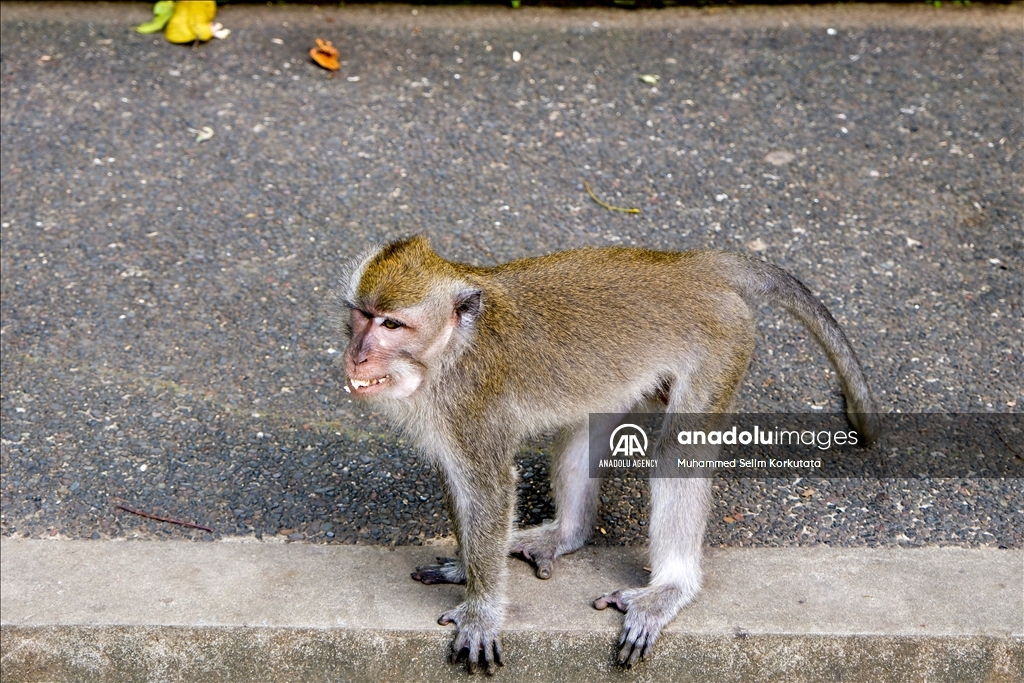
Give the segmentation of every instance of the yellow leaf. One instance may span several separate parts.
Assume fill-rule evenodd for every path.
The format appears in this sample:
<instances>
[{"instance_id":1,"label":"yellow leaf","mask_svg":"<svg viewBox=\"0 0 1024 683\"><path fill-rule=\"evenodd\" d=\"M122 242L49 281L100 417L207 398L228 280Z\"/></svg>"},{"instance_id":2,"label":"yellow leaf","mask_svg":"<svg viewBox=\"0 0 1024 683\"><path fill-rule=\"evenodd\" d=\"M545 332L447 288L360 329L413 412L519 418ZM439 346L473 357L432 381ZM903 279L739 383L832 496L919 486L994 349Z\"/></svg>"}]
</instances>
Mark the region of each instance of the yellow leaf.
<instances>
[{"instance_id":1,"label":"yellow leaf","mask_svg":"<svg viewBox=\"0 0 1024 683\"><path fill-rule=\"evenodd\" d=\"M216 15L216 0L180 0L175 4L174 13L166 27L165 36L168 41L174 43L190 43L197 40L206 41L212 39L212 29L211 25Z\"/></svg>"}]
</instances>

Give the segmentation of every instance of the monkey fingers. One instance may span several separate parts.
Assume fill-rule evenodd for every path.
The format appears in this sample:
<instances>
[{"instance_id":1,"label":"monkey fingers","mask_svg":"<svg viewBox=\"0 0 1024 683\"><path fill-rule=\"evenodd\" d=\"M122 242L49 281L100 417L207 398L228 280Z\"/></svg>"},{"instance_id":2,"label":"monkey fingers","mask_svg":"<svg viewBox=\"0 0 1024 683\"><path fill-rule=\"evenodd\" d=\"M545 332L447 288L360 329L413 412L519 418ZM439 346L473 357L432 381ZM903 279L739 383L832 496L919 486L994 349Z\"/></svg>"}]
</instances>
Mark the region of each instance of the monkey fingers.
<instances>
[{"instance_id":1,"label":"monkey fingers","mask_svg":"<svg viewBox=\"0 0 1024 683\"><path fill-rule=\"evenodd\" d=\"M456 558L437 557L438 565L432 565L418 566L412 574L411 578L426 585L442 583L461 584L466 584L466 577Z\"/></svg>"},{"instance_id":2,"label":"monkey fingers","mask_svg":"<svg viewBox=\"0 0 1024 683\"><path fill-rule=\"evenodd\" d=\"M481 650L483 653L484 665L487 675L496 674L496 666L504 666L500 639L496 629L478 626L471 623L460 623L465 617L465 613L461 606L443 615L437 620L440 625L456 624L458 631L453 642L449 660L453 665L465 658L468 671L472 676L479 668Z\"/></svg>"}]
</instances>

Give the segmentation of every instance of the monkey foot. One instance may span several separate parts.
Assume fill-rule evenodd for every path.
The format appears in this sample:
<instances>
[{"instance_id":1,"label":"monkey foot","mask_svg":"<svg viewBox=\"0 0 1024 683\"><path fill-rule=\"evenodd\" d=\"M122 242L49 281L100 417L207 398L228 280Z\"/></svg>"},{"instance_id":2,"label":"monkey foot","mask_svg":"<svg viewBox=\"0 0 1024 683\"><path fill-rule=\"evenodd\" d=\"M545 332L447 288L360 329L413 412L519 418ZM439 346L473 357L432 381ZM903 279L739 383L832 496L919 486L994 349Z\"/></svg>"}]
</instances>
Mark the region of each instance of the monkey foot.
<instances>
[{"instance_id":1,"label":"monkey foot","mask_svg":"<svg viewBox=\"0 0 1024 683\"><path fill-rule=\"evenodd\" d=\"M566 542L558 526L553 524L540 526L514 532L509 554L520 557L534 566L536 575L540 579L549 579L553 574L555 561L559 556L575 550L582 545L582 541L578 543Z\"/></svg>"},{"instance_id":2,"label":"monkey foot","mask_svg":"<svg viewBox=\"0 0 1024 683\"><path fill-rule=\"evenodd\" d=\"M426 585L443 583L458 584L466 584L466 579L464 571L455 558L436 557L439 564L416 567L415 571L411 574L411 578Z\"/></svg>"},{"instance_id":3,"label":"monkey foot","mask_svg":"<svg viewBox=\"0 0 1024 683\"><path fill-rule=\"evenodd\" d=\"M675 616L681 607L688 599L682 590L674 586L649 586L644 588L617 591L603 596L594 601L594 608L602 610L612 606L626 614L619 642L620 648L617 658L619 664L630 668L650 652L661 631Z\"/></svg>"},{"instance_id":4,"label":"monkey foot","mask_svg":"<svg viewBox=\"0 0 1024 683\"><path fill-rule=\"evenodd\" d=\"M541 579L547 580L553 575L554 561L555 557L553 552L541 554L535 554L536 551L532 551L524 547L514 548L510 551L512 554L520 557L534 566L536 576Z\"/></svg>"},{"instance_id":5,"label":"monkey foot","mask_svg":"<svg viewBox=\"0 0 1024 683\"><path fill-rule=\"evenodd\" d=\"M594 609L603 610L610 606L612 606L624 613L628 611L628 604L622 596L623 591L620 590L613 593L605 594L593 602Z\"/></svg>"}]
</instances>

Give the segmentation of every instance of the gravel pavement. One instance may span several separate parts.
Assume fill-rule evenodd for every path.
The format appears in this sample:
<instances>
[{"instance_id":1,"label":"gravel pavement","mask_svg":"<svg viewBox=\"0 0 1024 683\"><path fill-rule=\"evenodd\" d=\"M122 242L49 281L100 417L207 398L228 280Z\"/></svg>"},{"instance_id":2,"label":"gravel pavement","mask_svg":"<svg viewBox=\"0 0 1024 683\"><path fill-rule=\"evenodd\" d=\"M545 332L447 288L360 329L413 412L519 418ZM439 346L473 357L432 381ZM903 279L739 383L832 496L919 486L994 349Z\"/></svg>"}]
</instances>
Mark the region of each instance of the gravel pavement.
<instances>
[{"instance_id":1,"label":"gravel pavement","mask_svg":"<svg viewBox=\"0 0 1024 683\"><path fill-rule=\"evenodd\" d=\"M271 538L322 543L418 544L448 533L436 475L376 417L350 402L342 389L329 299L344 263L373 242L424 232L447 257L482 265L584 245L640 245L657 249L725 248L761 254L803 279L844 325L886 412L1021 412L1024 407L1024 229L1024 110L1024 11L1021 6L954 8L863 6L634 12L385 7L224 7L217 18L234 32L225 40L187 48L129 30L148 18L149 5L3 4L1 9L2 357L1 531L6 536L93 538ZM710 545L943 545L1024 547L1024 487L1019 479L778 480L717 480ZM808 334L782 311L759 310L759 345L736 409L746 412L841 411L837 381ZM610 481L604 487L595 543L630 544L645 540L642 482ZM545 460L551 437L523 448L520 519L530 525L552 516ZM330 75L307 58L317 36L341 49L342 70ZM209 527L213 533L145 519L117 509L117 504ZM607 211L586 197L584 180L608 203L640 208L639 216ZM207 125L214 137L195 141Z\"/></svg>"}]
</instances>

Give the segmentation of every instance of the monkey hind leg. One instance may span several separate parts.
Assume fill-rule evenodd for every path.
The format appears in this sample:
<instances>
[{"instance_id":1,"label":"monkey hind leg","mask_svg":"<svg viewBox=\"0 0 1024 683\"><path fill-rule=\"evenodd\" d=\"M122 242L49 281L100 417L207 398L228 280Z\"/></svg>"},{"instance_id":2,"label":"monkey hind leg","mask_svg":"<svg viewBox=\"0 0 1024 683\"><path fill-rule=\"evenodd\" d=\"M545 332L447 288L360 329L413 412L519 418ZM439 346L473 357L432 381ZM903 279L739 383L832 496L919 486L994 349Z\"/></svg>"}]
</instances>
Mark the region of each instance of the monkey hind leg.
<instances>
[{"instance_id":1,"label":"monkey hind leg","mask_svg":"<svg viewBox=\"0 0 1024 683\"><path fill-rule=\"evenodd\" d=\"M573 552L583 546L589 538L595 518L600 484L600 479L590 477L590 456L594 449L599 449L598 458L608 450L607 443L612 430L621 422L623 415L616 414L603 417L595 417L593 425L589 421L562 432L556 447L552 465L552 485L556 508L556 521L513 533L510 552L534 564L537 578L548 579L553 575L554 562L559 556Z\"/></svg>"},{"instance_id":2,"label":"monkey hind leg","mask_svg":"<svg viewBox=\"0 0 1024 683\"><path fill-rule=\"evenodd\" d=\"M620 637L618 659L620 664L629 667L648 654L665 626L674 618L680 609L691 601L699 591L701 582L701 547L710 496L710 480L705 478L684 478L666 479L652 478L651 485L650 557L652 566L650 585L642 588L622 590L603 595L594 602L594 608L603 610L612 605L626 614Z\"/></svg>"},{"instance_id":3,"label":"monkey hind leg","mask_svg":"<svg viewBox=\"0 0 1024 683\"><path fill-rule=\"evenodd\" d=\"M649 553L652 570L649 586L606 594L594 602L594 607L601 610L613 605L626 613L619 643L618 661L624 666L631 666L648 654L663 629L700 591L702 543L711 499L711 470L687 476L655 475L650 478L651 503L649 529L650 539ZM752 333L748 325L740 325L730 344L724 343L717 346L715 355L690 372L680 372L672 386L669 407L657 445L657 460L674 463L681 456L711 459L718 453L717 445L695 449L679 445L675 436L682 427L691 429L696 426L706 429L718 422L716 415L728 410L744 374L753 345Z\"/></svg>"},{"instance_id":4,"label":"monkey hind leg","mask_svg":"<svg viewBox=\"0 0 1024 683\"><path fill-rule=\"evenodd\" d=\"M466 584L466 572L457 558L436 557L439 564L420 566L416 567L415 571L411 574L411 578L426 585L442 583L459 584Z\"/></svg>"}]
</instances>

